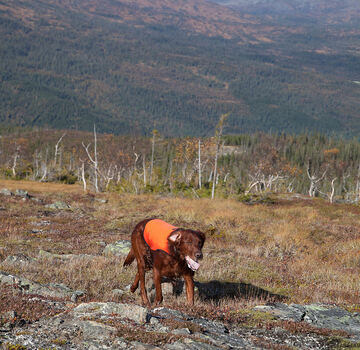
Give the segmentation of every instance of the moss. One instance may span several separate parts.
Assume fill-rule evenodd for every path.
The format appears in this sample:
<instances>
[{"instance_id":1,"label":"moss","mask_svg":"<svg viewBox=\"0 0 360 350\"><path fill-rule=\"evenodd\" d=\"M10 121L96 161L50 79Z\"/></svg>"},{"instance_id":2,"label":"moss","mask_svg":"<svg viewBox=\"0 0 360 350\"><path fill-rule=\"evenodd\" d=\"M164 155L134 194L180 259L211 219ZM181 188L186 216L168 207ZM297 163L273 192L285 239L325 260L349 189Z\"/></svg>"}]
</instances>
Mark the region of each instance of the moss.
<instances>
[{"instance_id":1,"label":"moss","mask_svg":"<svg viewBox=\"0 0 360 350\"><path fill-rule=\"evenodd\" d=\"M26 346L18 344L5 343L4 345L4 349L7 350L27 350L28 348Z\"/></svg>"},{"instance_id":2,"label":"moss","mask_svg":"<svg viewBox=\"0 0 360 350\"><path fill-rule=\"evenodd\" d=\"M266 312L265 312L246 309L242 310L238 310L230 313L235 319L242 319L244 320L240 322L241 326L251 328L257 327L262 324L265 323L276 320L276 317L270 313Z\"/></svg>"},{"instance_id":3,"label":"moss","mask_svg":"<svg viewBox=\"0 0 360 350\"><path fill-rule=\"evenodd\" d=\"M57 338L53 340L52 339L52 343L58 345L65 345L67 342L67 340L62 338Z\"/></svg>"},{"instance_id":4,"label":"moss","mask_svg":"<svg viewBox=\"0 0 360 350\"><path fill-rule=\"evenodd\" d=\"M356 350L360 350L360 342L353 342L349 340L345 339L341 337L333 336L334 337L329 337L326 341L326 346L332 349L337 350L347 349Z\"/></svg>"}]
</instances>

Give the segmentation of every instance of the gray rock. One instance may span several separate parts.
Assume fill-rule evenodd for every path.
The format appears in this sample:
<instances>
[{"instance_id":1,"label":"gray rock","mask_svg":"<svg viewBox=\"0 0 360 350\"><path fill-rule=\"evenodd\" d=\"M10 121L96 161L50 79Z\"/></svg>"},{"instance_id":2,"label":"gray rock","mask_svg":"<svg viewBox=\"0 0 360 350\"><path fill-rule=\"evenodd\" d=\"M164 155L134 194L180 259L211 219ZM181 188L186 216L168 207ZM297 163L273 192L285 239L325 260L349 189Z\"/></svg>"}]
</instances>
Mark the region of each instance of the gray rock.
<instances>
[{"instance_id":1,"label":"gray rock","mask_svg":"<svg viewBox=\"0 0 360 350\"><path fill-rule=\"evenodd\" d=\"M116 328L97 322L93 321L85 320L87 321L81 321L78 323L80 326L82 330L83 334L83 336L90 339L94 338L99 340L110 337L116 333Z\"/></svg>"},{"instance_id":2,"label":"gray rock","mask_svg":"<svg viewBox=\"0 0 360 350\"><path fill-rule=\"evenodd\" d=\"M17 315L15 311L6 311L8 312L0 313L0 319L3 320L9 320L14 319Z\"/></svg>"},{"instance_id":3,"label":"gray rock","mask_svg":"<svg viewBox=\"0 0 360 350\"><path fill-rule=\"evenodd\" d=\"M56 201L56 202L49 204L45 205L46 208L57 210L70 210L71 208L71 206L64 202L60 201Z\"/></svg>"},{"instance_id":4,"label":"gray rock","mask_svg":"<svg viewBox=\"0 0 360 350\"><path fill-rule=\"evenodd\" d=\"M30 196L26 190L20 189L16 189L15 191L15 195L20 197L28 199L29 197L30 199Z\"/></svg>"},{"instance_id":5,"label":"gray rock","mask_svg":"<svg viewBox=\"0 0 360 350\"><path fill-rule=\"evenodd\" d=\"M299 305L295 305L293 304L289 305L282 303L275 303L273 304L265 305L261 305L254 307L254 310L258 311L269 312L276 317L277 317L283 320L289 320L297 322L299 322L303 321L305 314L305 308Z\"/></svg>"},{"instance_id":6,"label":"gray rock","mask_svg":"<svg viewBox=\"0 0 360 350\"><path fill-rule=\"evenodd\" d=\"M93 302L89 303L82 303L72 310L72 313L77 317L101 317L109 317L109 315L116 316L120 318L124 318L132 320L140 324L147 322L150 318L149 311L145 308L137 305L117 303L111 302L106 303L98 302Z\"/></svg>"},{"instance_id":7,"label":"gray rock","mask_svg":"<svg viewBox=\"0 0 360 350\"><path fill-rule=\"evenodd\" d=\"M31 263L36 262L36 260L23 254L16 254L18 255L9 256L2 262L11 265L25 265Z\"/></svg>"},{"instance_id":8,"label":"gray rock","mask_svg":"<svg viewBox=\"0 0 360 350\"><path fill-rule=\"evenodd\" d=\"M107 199L99 198L95 198L95 202L96 200L97 202L105 204L109 202L108 201Z\"/></svg>"},{"instance_id":9,"label":"gray rock","mask_svg":"<svg viewBox=\"0 0 360 350\"><path fill-rule=\"evenodd\" d=\"M177 341L172 344L169 344L165 345L164 349L173 350L218 350L219 348L220 347L202 342L201 342L186 338L185 339L181 341Z\"/></svg>"},{"instance_id":10,"label":"gray rock","mask_svg":"<svg viewBox=\"0 0 360 350\"><path fill-rule=\"evenodd\" d=\"M131 242L127 240L122 240L118 241L113 244L109 244L105 247L103 251L103 255L108 256L127 256L131 248Z\"/></svg>"},{"instance_id":11,"label":"gray rock","mask_svg":"<svg viewBox=\"0 0 360 350\"><path fill-rule=\"evenodd\" d=\"M78 290L74 292L71 297L71 301L75 303L79 300L78 299L85 295L85 292L81 290Z\"/></svg>"},{"instance_id":12,"label":"gray rock","mask_svg":"<svg viewBox=\"0 0 360 350\"><path fill-rule=\"evenodd\" d=\"M180 329L176 329L172 331L172 333L178 335L182 335L189 336L191 333L189 329L187 328L178 328Z\"/></svg>"},{"instance_id":13,"label":"gray rock","mask_svg":"<svg viewBox=\"0 0 360 350\"><path fill-rule=\"evenodd\" d=\"M0 194L7 196L12 196L13 194L10 190L6 188L2 188L1 190L0 188Z\"/></svg>"},{"instance_id":14,"label":"gray rock","mask_svg":"<svg viewBox=\"0 0 360 350\"><path fill-rule=\"evenodd\" d=\"M2 335L2 341L25 346L29 349L52 348L59 348L76 350L101 349L127 349L131 350L144 349L195 350L236 349L252 349L275 348L279 345L302 349L328 349L324 337L312 334L292 334L280 328L269 330L262 328L258 329L242 328L235 325L230 331L220 322L216 322L203 318L195 318L181 312L165 308L160 308L153 310L152 318L148 310L139 306L131 304L107 303L94 302L81 304L74 308L50 318L44 318L31 324L24 325L20 332L16 329L10 330L4 329ZM184 321L184 328L172 330L164 326L164 332L182 337L173 343L165 344L159 347L149 344L144 344L139 340L130 342L118 336L118 331L115 326L109 324L113 319L115 324L119 324L125 327L130 331L134 325L134 320L138 324L151 320L144 327L140 326L134 329L134 335L138 332L149 332L148 337L154 332L161 332L159 326L164 319ZM186 328L189 323L201 325L201 330L193 334ZM67 341L60 346L55 341ZM255 340L261 340L261 345L256 345Z\"/></svg>"},{"instance_id":15,"label":"gray rock","mask_svg":"<svg viewBox=\"0 0 360 350\"><path fill-rule=\"evenodd\" d=\"M191 340L192 339L185 338L186 345L182 342L178 342L166 345L166 349L215 349L221 348L244 349L258 349L249 340L235 333L231 333L224 324L216 321L213 321L202 318L193 318L178 311L165 308L158 308L153 310L158 317L168 319L191 322L200 326L204 330L204 334L200 333L194 334L199 338L204 339L204 343ZM170 346L174 344L174 348Z\"/></svg>"},{"instance_id":16,"label":"gray rock","mask_svg":"<svg viewBox=\"0 0 360 350\"><path fill-rule=\"evenodd\" d=\"M158 347L153 345L148 344L144 344L137 341L132 341L131 344L135 349L140 350L151 350L162 349Z\"/></svg>"},{"instance_id":17,"label":"gray rock","mask_svg":"<svg viewBox=\"0 0 360 350\"><path fill-rule=\"evenodd\" d=\"M360 315L356 313L352 313L336 306L323 304L317 304L303 305L293 304L289 305L281 303L275 303L256 307L255 308L256 310L269 312L280 319L287 320L291 320L297 322L304 321L316 327L337 330L342 330L353 335L353 338L360 340Z\"/></svg>"},{"instance_id":18,"label":"gray rock","mask_svg":"<svg viewBox=\"0 0 360 350\"><path fill-rule=\"evenodd\" d=\"M123 296L126 292L124 290L118 289L113 289L111 292L114 297L119 297Z\"/></svg>"},{"instance_id":19,"label":"gray rock","mask_svg":"<svg viewBox=\"0 0 360 350\"><path fill-rule=\"evenodd\" d=\"M30 280L24 277L14 275L4 272L0 271L0 284L4 284L13 286L19 289L26 294L35 294L40 295L46 297L51 297L63 299L70 299L74 292L70 288L63 284L52 283L44 285Z\"/></svg>"}]
</instances>

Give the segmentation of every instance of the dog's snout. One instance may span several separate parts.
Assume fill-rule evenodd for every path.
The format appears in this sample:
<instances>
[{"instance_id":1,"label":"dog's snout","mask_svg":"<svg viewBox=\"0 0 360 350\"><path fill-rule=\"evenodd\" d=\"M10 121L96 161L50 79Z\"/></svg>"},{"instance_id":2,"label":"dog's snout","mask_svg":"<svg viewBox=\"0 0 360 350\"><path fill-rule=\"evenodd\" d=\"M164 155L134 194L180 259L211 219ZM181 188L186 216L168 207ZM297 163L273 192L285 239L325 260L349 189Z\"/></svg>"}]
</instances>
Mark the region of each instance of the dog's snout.
<instances>
[{"instance_id":1,"label":"dog's snout","mask_svg":"<svg viewBox=\"0 0 360 350\"><path fill-rule=\"evenodd\" d=\"M195 255L195 258L199 260L203 258L203 254L201 252L197 252Z\"/></svg>"}]
</instances>

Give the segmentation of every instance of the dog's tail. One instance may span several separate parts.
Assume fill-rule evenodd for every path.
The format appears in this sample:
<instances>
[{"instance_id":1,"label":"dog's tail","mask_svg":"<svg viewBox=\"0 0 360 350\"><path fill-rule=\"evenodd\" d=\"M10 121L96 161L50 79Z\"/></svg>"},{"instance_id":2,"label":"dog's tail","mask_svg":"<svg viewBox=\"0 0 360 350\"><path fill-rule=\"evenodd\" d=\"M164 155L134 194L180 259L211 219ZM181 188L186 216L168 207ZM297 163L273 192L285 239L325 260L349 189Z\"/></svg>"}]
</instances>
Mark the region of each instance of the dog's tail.
<instances>
[{"instance_id":1,"label":"dog's tail","mask_svg":"<svg viewBox=\"0 0 360 350\"><path fill-rule=\"evenodd\" d=\"M129 266L135 259L135 255L132 247L130 251L128 254L128 255L125 260L123 266L126 267L124 266Z\"/></svg>"}]
</instances>

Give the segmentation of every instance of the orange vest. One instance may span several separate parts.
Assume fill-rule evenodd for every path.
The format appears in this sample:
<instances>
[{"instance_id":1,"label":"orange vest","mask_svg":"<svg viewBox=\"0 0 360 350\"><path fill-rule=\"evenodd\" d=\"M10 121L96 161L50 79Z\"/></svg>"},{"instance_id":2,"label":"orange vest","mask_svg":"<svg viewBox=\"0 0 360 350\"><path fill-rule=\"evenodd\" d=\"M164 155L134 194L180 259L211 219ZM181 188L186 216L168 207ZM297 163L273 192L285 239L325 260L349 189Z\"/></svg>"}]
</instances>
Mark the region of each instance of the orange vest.
<instances>
[{"instance_id":1,"label":"orange vest","mask_svg":"<svg viewBox=\"0 0 360 350\"><path fill-rule=\"evenodd\" d=\"M162 220L158 219L150 220L145 226L144 233L144 238L146 242L149 246L151 250L157 250L159 249L164 251L170 255L168 244L168 238L170 235L177 227L169 224Z\"/></svg>"}]
</instances>

